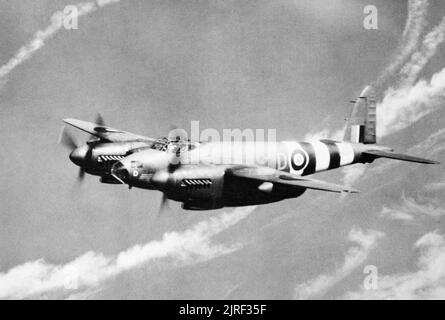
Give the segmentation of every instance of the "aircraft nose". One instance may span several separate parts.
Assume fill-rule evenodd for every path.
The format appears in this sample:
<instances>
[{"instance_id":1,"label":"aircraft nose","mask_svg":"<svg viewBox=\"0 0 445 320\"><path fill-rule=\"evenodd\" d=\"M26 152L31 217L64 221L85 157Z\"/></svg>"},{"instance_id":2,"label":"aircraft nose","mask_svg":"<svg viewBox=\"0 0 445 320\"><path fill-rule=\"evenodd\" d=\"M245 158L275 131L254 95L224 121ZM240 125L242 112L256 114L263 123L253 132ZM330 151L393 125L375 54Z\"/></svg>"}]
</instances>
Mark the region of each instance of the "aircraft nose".
<instances>
[{"instance_id":1,"label":"aircraft nose","mask_svg":"<svg viewBox=\"0 0 445 320\"><path fill-rule=\"evenodd\" d=\"M128 171L125 167L125 166L121 161L117 161L112 167L111 170L111 174L115 177L121 180L121 182L125 182L127 181L129 176Z\"/></svg>"},{"instance_id":2,"label":"aircraft nose","mask_svg":"<svg viewBox=\"0 0 445 320\"><path fill-rule=\"evenodd\" d=\"M85 164L86 156L86 155L88 151L88 146L85 145L74 149L70 154L69 157L71 161L75 164L79 166L83 166Z\"/></svg>"}]
</instances>

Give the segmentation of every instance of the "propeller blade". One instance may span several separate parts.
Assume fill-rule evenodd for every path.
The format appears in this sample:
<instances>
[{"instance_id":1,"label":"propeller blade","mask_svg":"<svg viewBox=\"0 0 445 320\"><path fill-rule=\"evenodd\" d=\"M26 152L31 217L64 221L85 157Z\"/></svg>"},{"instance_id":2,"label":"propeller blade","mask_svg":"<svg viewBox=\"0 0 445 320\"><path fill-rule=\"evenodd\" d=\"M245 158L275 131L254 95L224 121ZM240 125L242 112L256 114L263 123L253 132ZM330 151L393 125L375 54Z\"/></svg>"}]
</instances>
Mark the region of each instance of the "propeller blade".
<instances>
[{"instance_id":1,"label":"propeller blade","mask_svg":"<svg viewBox=\"0 0 445 320\"><path fill-rule=\"evenodd\" d=\"M161 202L160 207L158 213L158 219L162 214L168 207L168 199L165 193L164 192L161 200Z\"/></svg>"},{"instance_id":2,"label":"propeller blade","mask_svg":"<svg viewBox=\"0 0 445 320\"><path fill-rule=\"evenodd\" d=\"M97 113L95 118L94 123L98 125L100 127L105 126L105 122L103 118L100 113ZM97 137L93 135L90 135L90 139L88 140L97 140Z\"/></svg>"},{"instance_id":3,"label":"propeller blade","mask_svg":"<svg viewBox=\"0 0 445 320\"><path fill-rule=\"evenodd\" d=\"M126 183L116 175L113 173L110 174L116 179L116 180L120 182L120 183L125 185Z\"/></svg>"},{"instance_id":4,"label":"propeller blade","mask_svg":"<svg viewBox=\"0 0 445 320\"><path fill-rule=\"evenodd\" d=\"M77 149L78 145L74 137L67 131L65 127L63 127L59 138L59 144L61 144L67 148L71 150Z\"/></svg>"},{"instance_id":5,"label":"propeller blade","mask_svg":"<svg viewBox=\"0 0 445 320\"><path fill-rule=\"evenodd\" d=\"M78 174L78 181L81 182L84 180L85 174L85 170L82 168L80 168Z\"/></svg>"},{"instance_id":6,"label":"propeller blade","mask_svg":"<svg viewBox=\"0 0 445 320\"><path fill-rule=\"evenodd\" d=\"M101 114L99 113L98 112L95 119L95 123L101 126L104 126L105 124L105 122Z\"/></svg>"}]
</instances>

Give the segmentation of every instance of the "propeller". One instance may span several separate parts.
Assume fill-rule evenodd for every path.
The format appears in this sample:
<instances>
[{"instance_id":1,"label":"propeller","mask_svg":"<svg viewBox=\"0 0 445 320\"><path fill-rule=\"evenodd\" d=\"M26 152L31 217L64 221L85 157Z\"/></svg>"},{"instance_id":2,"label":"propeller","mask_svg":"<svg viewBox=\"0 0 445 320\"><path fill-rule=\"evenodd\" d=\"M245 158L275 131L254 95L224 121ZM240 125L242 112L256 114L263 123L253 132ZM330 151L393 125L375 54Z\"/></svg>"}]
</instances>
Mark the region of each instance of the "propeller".
<instances>
[{"instance_id":1,"label":"propeller","mask_svg":"<svg viewBox=\"0 0 445 320\"><path fill-rule=\"evenodd\" d=\"M95 123L101 126L105 126L105 122L101 114L99 113L96 114Z\"/></svg>"},{"instance_id":2,"label":"propeller","mask_svg":"<svg viewBox=\"0 0 445 320\"><path fill-rule=\"evenodd\" d=\"M162 197L160 205L158 212L158 218L162 215L165 210L168 209L168 199L165 193L163 191L162 196Z\"/></svg>"},{"instance_id":3,"label":"propeller","mask_svg":"<svg viewBox=\"0 0 445 320\"><path fill-rule=\"evenodd\" d=\"M85 169L81 167L80 169L79 167L79 170L77 180L78 182L82 182L84 180L85 174Z\"/></svg>"},{"instance_id":4,"label":"propeller","mask_svg":"<svg viewBox=\"0 0 445 320\"><path fill-rule=\"evenodd\" d=\"M59 144L61 144L72 152L74 150L79 147L78 143L72 134L68 133L70 132L66 130L66 127L62 127L61 133L59 139ZM85 175L85 171L82 167L80 168L79 168L77 180L79 182L83 181Z\"/></svg>"},{"instance_id":5,"label":"propeller","mask_svg":"<svg viewBox=\"0 0 445 320\"><path fill-rule=\"evenodd\" d=\"M97 113L95 119L94 118L94 123L98 125L100 127L101 127L105 126L105 122L101 114L99 113ZM90 139L88 140L96 140L97 138L96 136L92 135L90 135Z\"/></svg>"},{"instance_id":6,"label":"propeller","mask_svg":"<svg viewBox=\"0 0 445 320\"><path fill-rule=\"evenodd\" d=\"M78 147L78 144L74 137L68 131L67 133L66 127L63 127L59 138L59 144L61 144L65 147L72 151L73 150Z\"/></svg>"},{"instance_id":7,"label":"propeller","mask_svg":"<svg viewBox=\"0 0 445 320\"><path fill-rule=\"evenodd\" d=\"M78 182L82 182L84 180L85 174L85 168L81 167L79 169L77 180ZM92 148L93 147L89 146L88 150L85 156L85 159L91 159L92 155Z\"/></svg>"},{"instance_id":8,"label":"propeller","mask_svg":"<svg viewBox=\"0 0 445 320\"><path fill-rule=\"evenodd\" d=\"M74 150L80 146L79 144L74 137L70 132L66 130L66 127L62 127L62 130L59 139L59 144L61 144L72 152ZM85 175L85 168L81 167L80 167L78 172L77 181L81 183L84 179ZM104 126L105 122L103 118L100 113L97 113L95 119L95 123L99 125L100 126ZM90 159L92 155L92 147L89 147L87 152L85 156L86 159ZM97 137L91 135L90 139L95 138Z\"/></svg>"}]
</instances>

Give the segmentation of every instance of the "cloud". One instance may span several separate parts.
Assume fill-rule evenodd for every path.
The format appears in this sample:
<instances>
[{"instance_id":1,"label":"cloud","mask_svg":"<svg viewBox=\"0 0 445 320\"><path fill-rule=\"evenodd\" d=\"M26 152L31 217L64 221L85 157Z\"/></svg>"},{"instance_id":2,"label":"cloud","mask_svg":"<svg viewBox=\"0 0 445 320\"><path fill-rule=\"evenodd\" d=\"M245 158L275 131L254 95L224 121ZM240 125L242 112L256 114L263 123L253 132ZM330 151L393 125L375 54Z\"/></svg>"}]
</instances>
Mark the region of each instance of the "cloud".
<instances>
[{"instance_id":1,"label":"cloud","mask_svg":"<svg viewBox=\"0 0 445 320\"><path fill-rule=\"evenodd\" d=\"M345 128L334 130L327 128L325 128L318 131L311 131L305 135L304 140L305 141L309 142L314 141L318 141L322 139L330 139L338 141L342 141L343 139Z\"/></svg>"},{"instance_id":2,"label":"cloud","mask_svg":"<svg viewBox=\"0 0 445 320\"><path fill-rule=\"evenodd\" d=\"M229 288L226 292L222 297L222 300L225 300L230 299L230 298L232 295L234 293L242 287L245 283L245 281L243 281L241 282L236 284Z\"/></svg>"},{"instance_id":3,"label":"cloud","mask_svg":"<svg viewBox=\"0 0 445 320\"><path fill-rule=\"evenodd\" d=\"M14 267L5 273L0 273L0 299L18 299L30 297L37 297L56 293L60 296L71 294L71 297L82 296L77 290L81 290L87 294L107 280L132 269L140 267L152 260L165 259L174 264L190 264L205 261L219 256L228 254L240 248L240 245L227 246L211 243L211 238L244 219L253 211L256 207L236 208L232 213L224 213L201 222L182 232L168 232L164 234L161 240L149 242L143 245L136 245L114 256L107 256L103 254L90 251L63 265L57 265L51 264L42 259L30 262Z\"/></svg>"},{"instance_id":4,"label":"cloud","mask_svg":"<svg viewBox=\"0 0 445 320\"><path fill-rule=\"evenodd\" d=\"M437 109L443 101L445 94L445 68L433 75L430 81L421 80L413 85L419 74L429 60L436 54L438 47L445 39L445 18L431 31L424 38L419 49L412 54L417 47L421 35L426 23L425 17L427 12L428 2L424 0L410 0L408 6L408 17L400 45L390 63L376 83L380 83L393 74L412 53L411 59L406 63L401 72L404 79L401 85L390 87L385 93L383 99L377 104L377 131L379 138L383 137L401 130L415 122L427 114ZM318 131L311 132L304 138L308 141L323 138L342 139L343 129L324 129Z\"/></svg>"},{"instance_id":5,"label":"cloud","mask_svg":"<svg viewBox=\"0 0 445 320\"><path fill-rule=\"evenodd\" d=\"M57 11L52 15L50 24L44 29L37 31L29 42L20 48L12 58L7 63L0 67L0 80L5 77L18 66L29 59L40 49L44 46L46 41L53 37L57 32L63 29L63 22L67 15L62 11ZM98 1L79 3L74 5L78 11L78 17L87 15L106 5L119 2L121 0L96 0Z\"/></svg>"},{"instance_id":6,"label":"cloud","mask_svg":"<svg viewBox=\"0 0 445 320\"><path fill-rule=\"evenodd\" d=\"M378 288L375 290L366 290L363 288L355 292L347 292L344 297L348 299L445 299L445 267L445 241L444 236L437 231L428 233L423 236L414 244L414 248L420 251L420 255L417 261L417 269L416 271L383 276L378 276Z\"/></svg>"},{"instance_id":7,"label":"cloud","mask_svg":"<svg viewBox=\"0 0 445 320\"><path fill-rule=\"evenodd\" d=\"M445 39L445 16L438 25L430 32L425 36L422 42L420 49L414 53L411 57L410 61L402 68L401 72L402 82L402 86L411 85L417 78L419 74L424 67L432 57L436 54L438 47Z\"/></svg>"},{"instance_id":8,"label":"cloud","mask_svg":"<svg viewBox=\"0 0 445 320\"><path fill-rule=\"evenodd\" d=\"M445 129L440 129L429 136L423 141L410 148L408 152L415 154L427 154L428 156L435 155L444 151L445 151Z\"/></svg>"},{"instance_id":9,"label":"cloud","mask_svg":"<svg viewBox=\"0 0 445 320\"><path fill-rule=\"evenodd\" d=\"M412 53L411 59L406 63L401 72L404 78L403 85L389 88L385 93L383 99L377 104L377 133L380 138L404 129L424 116L440 107L445 95L445 68L432 76L430 81L422 80L413 85L418 75L428 61L436 54L438 46L445 39L445 18L425 36L419 49L414 52L418 46L420 38L426 24L426 15L429 1L423 0L410 0L408 4L408 17L400 45L391 62L382 75L375 83L381 83L388 77L392 75ZM306 135L305 141L309 141L324 138L342 139L343 129L333 129L325 128L318 131L312 131ZM351 184L364 173L364 169L353 168L345 171Z\"/></svg>"},{"instance_id":10,"label":"cloud","mask_svg":"<svg viewBox=\"0 0 445 320\"><path fill-rule=\"evenodd\" d=\"M351 274L352 272L366 260L370 252L376 245L378 239L382 238L385 235L381 232L373 230L363 231L357 228L353 228L348 235L348 240L357 244L359 246L354 246L348 249L346 253L343 265L339 267L331 273L319 275L315 278L297 286L294 292L294 299L314 299L323 297L327 292L328 290Z\"/></svg>"},{"instance_id":11,"label":"cloud","mask_svg":"<svg viewBox=\"0 0 445 320\"><path fill-rule=\"evenodd\" d=\"M412 198L402 195L401 200L401 204L393 205L388 207L384 206L381 212L380 216L391 219L396 220L409 221L413 221L417 217L424 217L437 218L441 217L445 215L445 209L435 204L434 199L424 199L424 201L416 200Z\"/></svg>"},{"instance_id":12,"label":"cloud","mask_svg":"<svg viewBox=\"0 0 445 320\"><path fill-rule=\"evenodd\" d=\"M406 150L406 154L419 155L427 158L436 159L440 153L445 151L445 129L440 129L432 134L424 140ZM399 165L401 163L398 161L390 161L378 162L373 166L369 169L372 173L379 174L386 170L393 168Z\"/></svg>"},{"instance_id":13,"label":"cloud","mask_svg":"<svg viewBox=\"0 0 445 320\"><path fill-rule=\"evenodd\" d=\"M318 141L322 139L330 139L338 141L342 141L344 136L345 127L338 129L329 128L329 124L331 120L332 116L327 116L312 130L305 135L303 141L310 142L314 141Z\"/></svg>"},{"instance_id":14,"label":"cloud","mask_svg":"<svg viewBox=\"0 0 445 320\"><path fill-rule=\"evenodd\" d=\"M364 164L357 163L357 164L343 168L344 175L343 179L343 183L347 186L353 186L360 177L364 174L366 169L366 165Z\"/></svg>"},{"instance_id":15,"label":"cloud","mask_svg":"<svg viewBox=\"0 0 445 320\"><path fill-rule=\"evenodd\" d=\"M409 57L414 51L417 48L420 37L426 25L426 17L428 5L428 0L409 0L408 5L408 15L406 23L400 43L389 65L385 69L374 85L379 85L385 82L387 78L393 76L394 74Z\"/></svg>"},{"instance_id":16,"label":"cloud","mask_svg":"<svg viewBox=\"0 0 445 320\"><path fill-rule=\"evenodd\" d=\"M439 182L435 182L429 183L426 185L425 185L424 189L429 192L444 192L445 190L445 179L441 179L443 180Z\"/></svg>"},{"instance_id":17,"label":"cloud","mask_svg":"<svg viewBox=\"0 0 445 320\"><path fill-rule=\"evenodd\" d=\"M406 213L402 208L402 210L398 208L393 208L384 206L381 211L380 216L386 218L393 220L408 221L413 221L414 218L412 214Z\"/></svg>"},{"instance_id":18,"label":"cloud","mask_svg":"<svg viewBox=\"0 0 445 320\"><path fill-rule=\"evenodd\" d=\"M377 131L380 137L391 134L407 127L429 113L439 108L444 99L445 93L445 68L433 75L430 81L423 79L414 84L420 73L428 62L437 52L439 46L445 39L445 16L439 24L430 31L423 39L419 49L413 53L410 59L404 66L400 72L401 76L401 81L386 91L382 100L378 105L377 120Z\"/></svg>"},{"instance_id":19,"label":"cloud","mask_svg":"<svg viewBox=\"0 0 445 320\"><path fill-rule=\"evenodd\" d=\"M377 130L379 138L396 132L407 127L429 113L438 109L444 101L445 93L445 68L432 76L430 81L422 80L418 81L413 87L407 86L396 89L390 88L387 90L383 99L378 105L377 120Z\"/></svg>"}]
</instances>

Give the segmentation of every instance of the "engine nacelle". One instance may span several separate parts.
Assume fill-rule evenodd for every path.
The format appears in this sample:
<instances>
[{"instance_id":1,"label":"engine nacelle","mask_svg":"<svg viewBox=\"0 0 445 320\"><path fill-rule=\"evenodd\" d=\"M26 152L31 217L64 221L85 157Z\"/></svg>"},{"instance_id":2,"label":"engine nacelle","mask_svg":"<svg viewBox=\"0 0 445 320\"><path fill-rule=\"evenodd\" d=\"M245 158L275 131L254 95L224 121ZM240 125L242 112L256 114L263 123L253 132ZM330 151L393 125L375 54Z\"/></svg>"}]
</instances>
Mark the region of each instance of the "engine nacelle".
<instances>
[{"instance_id":1,"label":"engine nacelle","mask_svg":"<svg viewBox=\"0 0 445 320\"><path fill-rule=\"evenodd\" d=\"M201 211L208 210L212 210L222 208L223 206L221 202L215 202L217 203L212 202L196 201L189 201L191 202L187 202L183 203L181 207L185 210Z\"/></svg>"},{"instance_id":2,"label":"engine nacelle","mask_svg":"<svg viewBox=\"0 0 445 320\"><path fill-rule=\"evenodd\" d=\"M113 176L105 175L106 176L101 176L100 178L100 182L106 184L121 184L121 182L115 179Z\"/></svg>"},{"instance_id":3,"label":"engine nacelle","mask_svg":"<svg viewBox=\"0 0 445 320\"><path fill-rule=\"evenodd\" d=\"M193 210L204 210L220 208L223 206L222 202L224 182L224 169L213 166L203 166L185 165L170 173L160 173L165 175L157 180L157 188L166 193L167 197L173 200L179 201L184 203L184 209ZM154 181L158 178L154 176Z\"/></svg>"}]
</instances>

